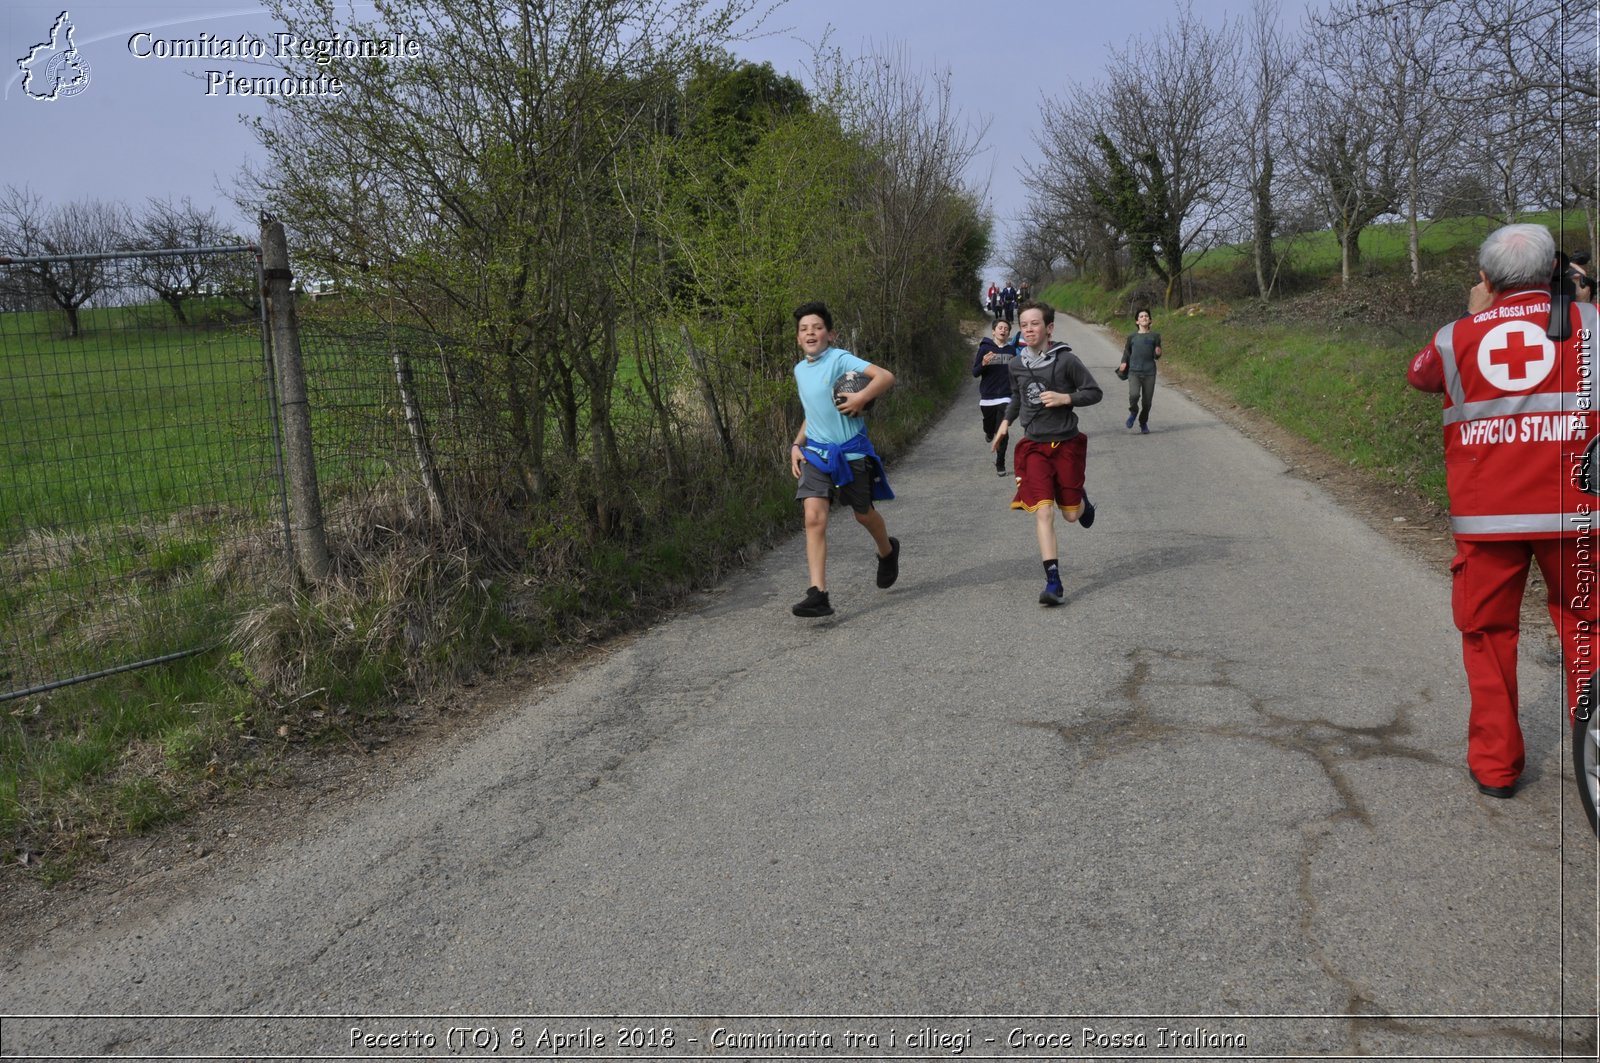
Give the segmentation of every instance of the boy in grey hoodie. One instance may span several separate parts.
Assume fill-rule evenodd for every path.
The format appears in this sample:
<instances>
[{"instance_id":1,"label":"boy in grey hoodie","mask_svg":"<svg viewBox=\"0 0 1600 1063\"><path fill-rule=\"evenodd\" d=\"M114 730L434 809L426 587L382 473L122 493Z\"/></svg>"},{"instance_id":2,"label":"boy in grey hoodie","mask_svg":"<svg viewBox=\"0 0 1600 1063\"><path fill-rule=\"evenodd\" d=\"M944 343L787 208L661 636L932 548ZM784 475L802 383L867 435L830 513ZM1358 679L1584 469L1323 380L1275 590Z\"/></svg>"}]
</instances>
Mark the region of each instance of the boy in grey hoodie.
<instances>
[{"instance_id":1,"label":"boy in grey hoodie","mask_svg":"<svg viewBox=\"0 0 1600 1063\"><path fill-rule=\"evenodd\" d=\"M1096 511L1083 489L1087 437L1079 430L1076 409L1099 402L1104 395L1088 370L1065 343L1052 342L1055 309L1044 302L1029 302L1020 311L1019 323L1025 348L1010 362L1011 398L991 448L997 452L1003 446L1011 425L1020 422L1024 435L1014 450L1013 467L1018 488L1010 507L1034 512L1036 535L1047 580L1038 600L1045 606L1061 605L1065 598L1060 573L1054 510L1060 509L1065 520L1090 528Z\"/></svg>"}]
</instances>

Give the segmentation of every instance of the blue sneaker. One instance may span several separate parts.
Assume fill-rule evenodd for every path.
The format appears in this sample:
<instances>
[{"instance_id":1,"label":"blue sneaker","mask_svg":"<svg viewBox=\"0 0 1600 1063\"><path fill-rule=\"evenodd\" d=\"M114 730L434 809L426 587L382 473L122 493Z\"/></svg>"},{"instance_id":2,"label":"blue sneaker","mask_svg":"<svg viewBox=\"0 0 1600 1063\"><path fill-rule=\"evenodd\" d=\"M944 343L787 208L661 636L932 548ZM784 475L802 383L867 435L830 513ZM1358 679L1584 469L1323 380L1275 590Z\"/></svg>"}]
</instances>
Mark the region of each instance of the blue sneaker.
<instances>
[{"instance_id":1,"label":"blue sneaker","mask_svg":"<svg viewBox=\"0 0 1600 1063\"><path fill-rule=\"evenodd\" d=\"M1082 512L1079 516L1078 522L1080 526L1086 529L1091 528L1095 522L1096 514L1096 508L1084 492L1084 507Z\"/></svg>"},{"instance_id":2,"label":"blue sneaker","mask_svg":"<svg viewBox=\"0 0 1600 1063\"><path fill-rule=\"evenodd\" d=\"M1149 434L1150 430L1147 424L1140 424L1140 430L1141 434Z\"/></svg>"},{"instance_id":3,"label":"blue sneaker","mask_svg":"<svg viewBox=\"0 0 1600 1063\"><path fill-rule=\"evenodd\" d=\"M1047 606L1057 606L1064 603L1064 586L1058 579L1049 579L1039 597L1039 604Z\"/></svg>"},{"instance_id":4,"label":"blue sneaker","mask_svg":"<svg viewBox=\"0 0 1600 1063\"><path fill-rule=\"evenodd\" d=\"M1132 429L1136 420L1136 415L1131 413L1130 413L1125 422L1125 428Z\"/></svg>"}]
</instances>

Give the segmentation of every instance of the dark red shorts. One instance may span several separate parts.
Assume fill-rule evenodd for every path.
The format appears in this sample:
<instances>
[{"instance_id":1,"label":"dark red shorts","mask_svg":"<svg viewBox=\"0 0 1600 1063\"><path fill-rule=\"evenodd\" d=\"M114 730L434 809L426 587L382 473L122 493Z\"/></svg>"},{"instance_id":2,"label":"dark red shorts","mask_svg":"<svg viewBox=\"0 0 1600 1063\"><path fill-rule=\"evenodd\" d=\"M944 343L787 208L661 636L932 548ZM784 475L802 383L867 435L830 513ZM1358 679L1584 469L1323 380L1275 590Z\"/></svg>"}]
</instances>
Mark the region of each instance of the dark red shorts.
<instances>
[{"instance_id":1,"label":"dark red shorts","mask_svg":"<svg viewBox=\"0 0 1600 1063\"><path fill-rule=\"evenodd\" d=\"M1065 442L1049 443L1023 439L1016 446L1013 465L1018 487L1010 507L1034 512L1044 505L1053 504L1064 510L1083 504L1087 436L1081 432Z\"/></svg>"}]
</instances>

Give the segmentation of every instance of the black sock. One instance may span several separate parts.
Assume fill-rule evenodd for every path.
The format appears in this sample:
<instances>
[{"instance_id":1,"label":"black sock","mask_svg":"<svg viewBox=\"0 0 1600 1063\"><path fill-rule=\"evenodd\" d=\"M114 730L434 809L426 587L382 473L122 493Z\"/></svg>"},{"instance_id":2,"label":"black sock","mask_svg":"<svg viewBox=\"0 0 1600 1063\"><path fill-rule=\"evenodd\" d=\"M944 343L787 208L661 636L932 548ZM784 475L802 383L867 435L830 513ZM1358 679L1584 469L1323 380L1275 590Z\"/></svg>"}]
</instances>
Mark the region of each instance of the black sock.
<instances>
[{"instance_id":1,"label":"black sock","mask_svg":"<svg viewBox=\"0 0 1600 1063\"><path fill-rule=\"evenodd\" d=\"M1049 580L1059 580L1059 574L1058 559L1051 559L1043 562L1044 569Z\"/></svg>"}]
</instances>

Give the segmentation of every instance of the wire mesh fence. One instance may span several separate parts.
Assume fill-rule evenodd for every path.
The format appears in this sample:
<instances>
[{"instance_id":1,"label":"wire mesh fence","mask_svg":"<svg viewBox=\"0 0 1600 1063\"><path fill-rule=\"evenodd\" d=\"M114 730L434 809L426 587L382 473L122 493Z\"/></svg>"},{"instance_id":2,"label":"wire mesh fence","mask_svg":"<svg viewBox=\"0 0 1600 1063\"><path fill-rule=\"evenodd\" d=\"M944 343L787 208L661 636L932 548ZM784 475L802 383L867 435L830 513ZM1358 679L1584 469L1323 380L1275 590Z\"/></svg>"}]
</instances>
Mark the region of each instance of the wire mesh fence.
<instances>
[{"instance_id":1,"label":"wire mesh fence","mask_svg":"<svg viewBox=\"0 0 1600 1063\"><path fill-rule=\"evenodd\" d=\"M269 357L263 338L258 255L249 247L0 260L0 701L207 648L241 606L283 580L286 550Z\"/></svg>"},{"instance_id":2,"label":"wire mesh fence","mask_svg":"<svg viewBox=\"0 0 1600 1063\"><path fill-rule=\"evenodd\" d=\"M413 496L429 508L436 519L444 517L446 495L459 491L494 460L505 411L480 379L482 365L448 339L418 329L344 318L334 314L303 313L299 327L319 484L331 511L378 492Z\"/></svg>"}]
</instances>

